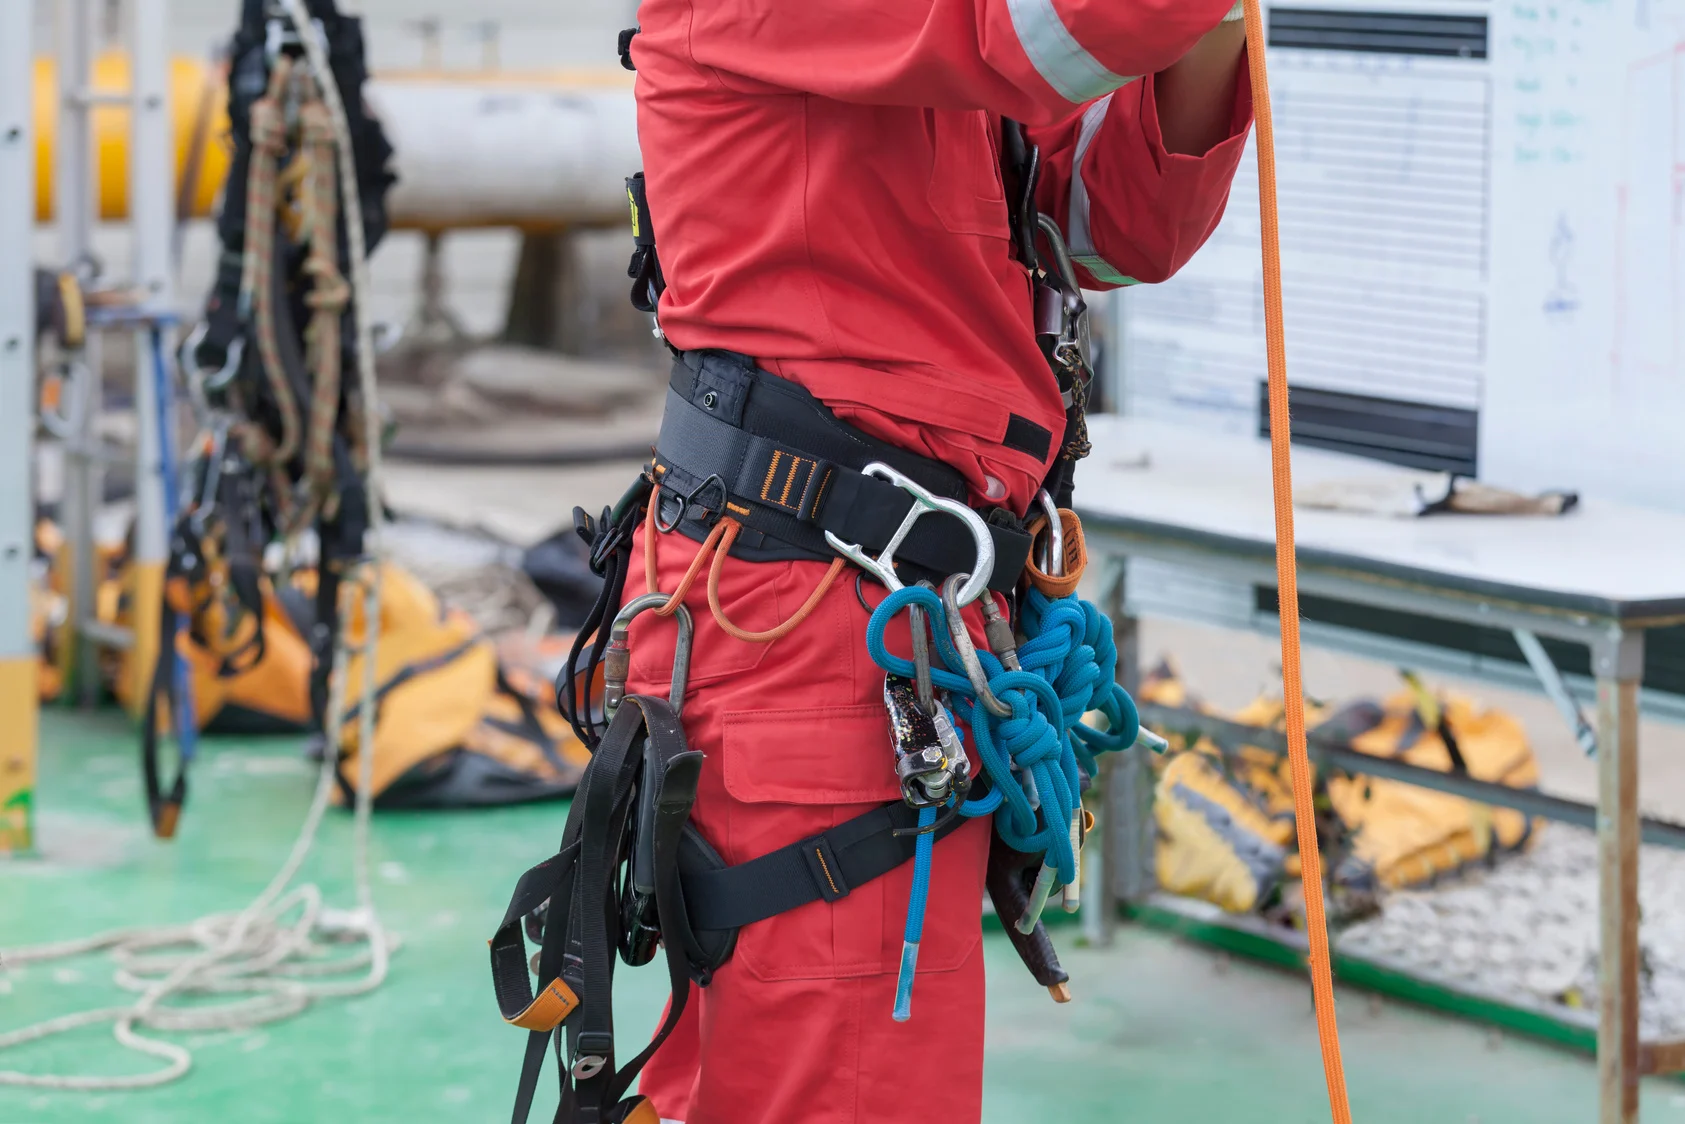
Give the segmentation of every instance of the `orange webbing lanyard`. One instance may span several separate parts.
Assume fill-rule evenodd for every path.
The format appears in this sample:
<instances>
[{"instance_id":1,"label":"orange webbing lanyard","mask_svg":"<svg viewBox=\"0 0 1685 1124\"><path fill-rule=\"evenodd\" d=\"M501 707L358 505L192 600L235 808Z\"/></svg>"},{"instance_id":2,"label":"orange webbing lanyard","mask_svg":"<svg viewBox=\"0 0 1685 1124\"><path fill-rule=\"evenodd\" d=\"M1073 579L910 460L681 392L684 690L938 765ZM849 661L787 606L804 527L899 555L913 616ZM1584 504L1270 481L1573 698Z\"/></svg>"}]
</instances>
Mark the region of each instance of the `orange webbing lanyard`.
<instances>
[{"instance_id":1,"label":"orange webbing lanyard","mask_svg":"<svg viewBox=\"0 0 1685 1124\"><path fill-rule=\"evenodd\" d=\"M1291 479L1289 406L1284 339L1274 140L1260 0L1244 0L1247 46L1256 123L1268 374L1268 410L1270 425L1285 718L1309 948L1309 966L1322 1057L1334 1124L1352 1124L1340 1051L1313 802L1304 712Z\"/></svg>"}]
</instances>

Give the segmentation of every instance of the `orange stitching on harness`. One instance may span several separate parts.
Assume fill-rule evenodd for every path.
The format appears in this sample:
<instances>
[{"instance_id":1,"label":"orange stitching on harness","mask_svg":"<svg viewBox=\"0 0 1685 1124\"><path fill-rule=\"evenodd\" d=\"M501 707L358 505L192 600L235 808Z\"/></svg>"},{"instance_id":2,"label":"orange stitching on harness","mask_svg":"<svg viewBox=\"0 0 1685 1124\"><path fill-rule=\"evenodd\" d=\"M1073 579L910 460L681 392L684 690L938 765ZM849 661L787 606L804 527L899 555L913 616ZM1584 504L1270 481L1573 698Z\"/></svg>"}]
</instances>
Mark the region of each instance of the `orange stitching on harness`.
<instances>
[{"instance_id":1,"label":"orange stitching on harness","mask_svg":"<svg viewBox=\"0 0 1685 1124\"><path fill-rule=\"evenodd\" d=\"M828 868L828 864L825 861L822 851L816 846L814 852L818 860L833 893L840 896L841 891L838 888Z\"/></svg>"},{"instance_id":2,"label":"orange stitching on harness","mask_svg":"<svg viewBox=\"0 0 1685 1124\"><path fill-rule=\"evenodd\" d=\"M781 456L781 450L774 450L767 474L763 486L761 498L770 502L770 489L774 476L775 471Z\"/></svg>"},{"instance_id":3,"label":"orange stitching on harness","mask_svg":"<svg viewBox=\"0 0 1685 1124\"><path fill-rule=\"evenodd\" d=\"M728 501L726 506L729 510L742 515L747 516L752 514L751 509L736 504Z\"/></svg>"},{"instance_id":4,"label":"orange stitching on harness","mask_svg":"<svg viewBox=\"0 0 1685 1124\"><path fill-rule=\"evenodd\" d=\"M786 477L779 502L780 506L788 506L787 501L793 482L794 476L804 459L799 456L793 456L791 467Z\"/></svg>"},{"instance_id":5,"label":"orange stitching on harness","mask_svg":"<svg viewBox=\"0 0 1685 1124\"><path fill-rule=\"evenodd\" d=\"M811 510L816 514L819 509L821 500L824 492L832 476L832 471L828 470L823 478L815 495Z\"/></svg>"}]
</instances>

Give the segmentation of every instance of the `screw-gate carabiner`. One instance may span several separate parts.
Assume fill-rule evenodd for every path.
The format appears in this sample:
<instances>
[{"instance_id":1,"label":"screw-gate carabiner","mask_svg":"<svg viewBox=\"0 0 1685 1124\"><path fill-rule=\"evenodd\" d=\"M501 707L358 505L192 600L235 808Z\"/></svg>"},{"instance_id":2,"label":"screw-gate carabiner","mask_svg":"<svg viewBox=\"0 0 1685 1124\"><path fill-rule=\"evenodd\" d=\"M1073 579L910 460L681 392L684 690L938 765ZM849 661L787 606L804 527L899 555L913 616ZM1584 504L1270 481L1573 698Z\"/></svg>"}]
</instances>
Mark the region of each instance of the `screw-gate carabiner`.
<instances>
[{"instance_id":1,"label":"screw-gate carabiner","mask_svg":"<svg viewBox=\"0 0 1685 1124\"><path fill-rule=\"evenodd\" d=\"M995 547L987 525L978 513L962 502L936 496L921 485L882 462L873 462L862 470L864 475L887 481L910 495L914 502L899 527L878 556L873 557L860 545L845 542L829 531L825 532L826 541L837 552L874 576L892 592L904 587L895 571L894 553L902 544L920 517L930 513L947 514L964 522L973 535L977 549L976 563L958 594L958 604L962 606L971 603L986 590L994 568Z\"/></svg>"},{"instance_id":2,"label":"screw-gate carabiner","mask_svg":"<svg viewBox=\"0 0 1685 1124\"><path fill-rule=\"evenodd\" d=\"M1055 348L1055 357L1085 385L1092 380L1091 346L1088 313L1068 247L1058 224L1049 214L1039 214L1038 227L1052 249L1053 273L1058 279L1063 308L1063 328Z\"/></svg>"},{"instance_id":3,"label":"screw-gate carabiner","mask_svg":"<svg viewBox=\"0 0 1685 1124\"><path fill-rule=\"evenodd\" d=\"M636 597L623 606L612 621L604 662L604 716L611 721L625 697L630 668L629 629L632 621L643 612L665 607L671 598L667 593L653 592ZM669 700L675 712L681 711L687 685L693 634L693 620L687 608L681 604L674 613L678 628L678 636L675 648Z\"/></svg>"}]
</instances>

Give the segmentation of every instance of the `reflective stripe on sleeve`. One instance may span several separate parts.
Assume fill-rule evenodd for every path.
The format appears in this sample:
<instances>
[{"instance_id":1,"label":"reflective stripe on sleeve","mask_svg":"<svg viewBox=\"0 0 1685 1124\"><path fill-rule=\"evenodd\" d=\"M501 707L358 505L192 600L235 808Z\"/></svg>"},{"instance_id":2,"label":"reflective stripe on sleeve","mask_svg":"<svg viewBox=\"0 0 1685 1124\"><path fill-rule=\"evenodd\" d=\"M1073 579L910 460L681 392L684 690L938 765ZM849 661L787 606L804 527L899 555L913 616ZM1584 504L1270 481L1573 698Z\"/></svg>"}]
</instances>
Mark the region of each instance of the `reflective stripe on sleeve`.
<instances>
[{"instance_id":1,"label":"reflective stripe on sleeve","mask_svg":"<svg viewBox=\"0 0 1685 1124\"><path fill-rule=\"evenodd\" d=\"M1007 6L1014 29L1028 57L1039 73L1055 91L1073 103L1080 104L1119 88L1132 79L1111 72L1083 47L1071 33L1059 15L1052 0L1007 0Z\"/></svg>"},{"instance_id":2,"label":"reflective stripe on sleeve","mask_svg":"<svg viewBox=\"0 0 1685 1124\"><path fill-rule=\"evenodd\" d=\"M1109 95L1093 103L1083 114L1071 173L1070 202L1066 233L1073 260L1101 282L1119 285L1137 284L1136 280L1121 273L1097 254L1093 241L1090 223L1090 202L1082 173L1088 148L1104 120L1113 98Z\"/></svg>"}]
</instances>

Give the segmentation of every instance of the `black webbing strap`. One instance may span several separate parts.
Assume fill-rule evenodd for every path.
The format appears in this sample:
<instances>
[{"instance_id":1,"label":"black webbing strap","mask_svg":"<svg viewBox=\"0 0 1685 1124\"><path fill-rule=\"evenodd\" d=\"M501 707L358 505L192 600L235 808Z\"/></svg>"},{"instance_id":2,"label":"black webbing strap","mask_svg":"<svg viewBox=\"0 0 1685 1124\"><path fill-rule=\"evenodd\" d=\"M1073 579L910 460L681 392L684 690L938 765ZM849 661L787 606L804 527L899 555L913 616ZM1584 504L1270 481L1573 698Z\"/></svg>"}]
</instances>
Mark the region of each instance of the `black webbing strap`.
<instances>
[{"instance_id":1,"label":"black webbing strap","mask_svg":"<svg viewBox=\"0 0 1685 1124\"><path fill-rule=\"evenodd\" d=\"M655 243L655 233L645 191L645 176L641 171L625 179L634 241L634 250L626 273L633 282L629 299L636 309L654 315L666 285ZM623 52L623 58L630 57Z\"/></svg>"},{"instance_id":2,"label":"black webbing strap","mask_svg":"<svg viewBox=\"0 0 1685 1124\"><path fill-rule=\"evenodd\" d=\"M747 529L738 542L763 557L835 558L825 532L875 553L884 549L913 506L903 489L859 471L880 460L941 497L966 502L969 492L963 476L951 467L881 442L842 422L800 386L758 369L747 358L724 352L684 353L674 367L656 455L663 488L661 524L701 526L729 513ZM918 520L895 556L916 570L941 575L971 572L976 562L976 546L968 529L952 518L933 516ZM997 554L990 588L1006 592L1014 586L1030 552L1030 536L1003 512L988 522Z\"/></svg>"},{"instance_id":3,"label":"black webbing strap","mask_svg":"<svg viewBox=\"0 0 1685 1124\"><path fill-rule=\"evenodd\" d=\"M184 755L178 762L174 781L166 783L162 778L161 743L159 728L161 699L169 704L171 722L179 728L188 718L181 713L182 700L177 689L176 673L179 657L176 645L181 618L166 593L160 608L157 654L143 718L141 751L143 779L150 823L157 839L174 838L187 791L189 761Z\"/></svg>"},{"instance_id":4,"label":"black webbing strap","mask_svg":"<svg viewBox=\"0 0 1685 1124\"><path fill-rule=\"evenodd\" d=\"M491 945L491 967L499 1009L505 1020L530 1029L513 1116L515 1124L527 1121L547 1046L559 1029L567 1034L557 1124L607 1124L625 1113L622 1097L645 1063L676 1026L688 999L690 976L679 929L667 921L684 911L677 878L678 843L695 796L702 755L686 747L678 716L664 700L629 695L605 733L576 793L558 853L522 875ZM661 915L672 993L667 1019L650 1043L622 1069L615 1066L611 990L619 920L620 867L627 855L637 785L656 784L654 834L657 909ZM523 920L546 902L550 903L539 953L538 978L548 982L535 994L528 977L528 963L522 934ZM657 777L644 776L646 740L659 764Z\"/></svg>"},{"instance_id":5,"label":"black webbing strap","mask_svg":"<svg viewBox=\"0 0 1685 1124\"><path fill-rule=\"evenodd\" d=\"M717 870L682 872L681 879L690 925L697 930L734 929L821 900L832 902L892 870L913 858L917 836L897 833L917 826L918 811L898 802L876 808L831 829L745 863ZM934 832L938 841L969 820L952 815Z\"/></svg>"}]
</instances>

